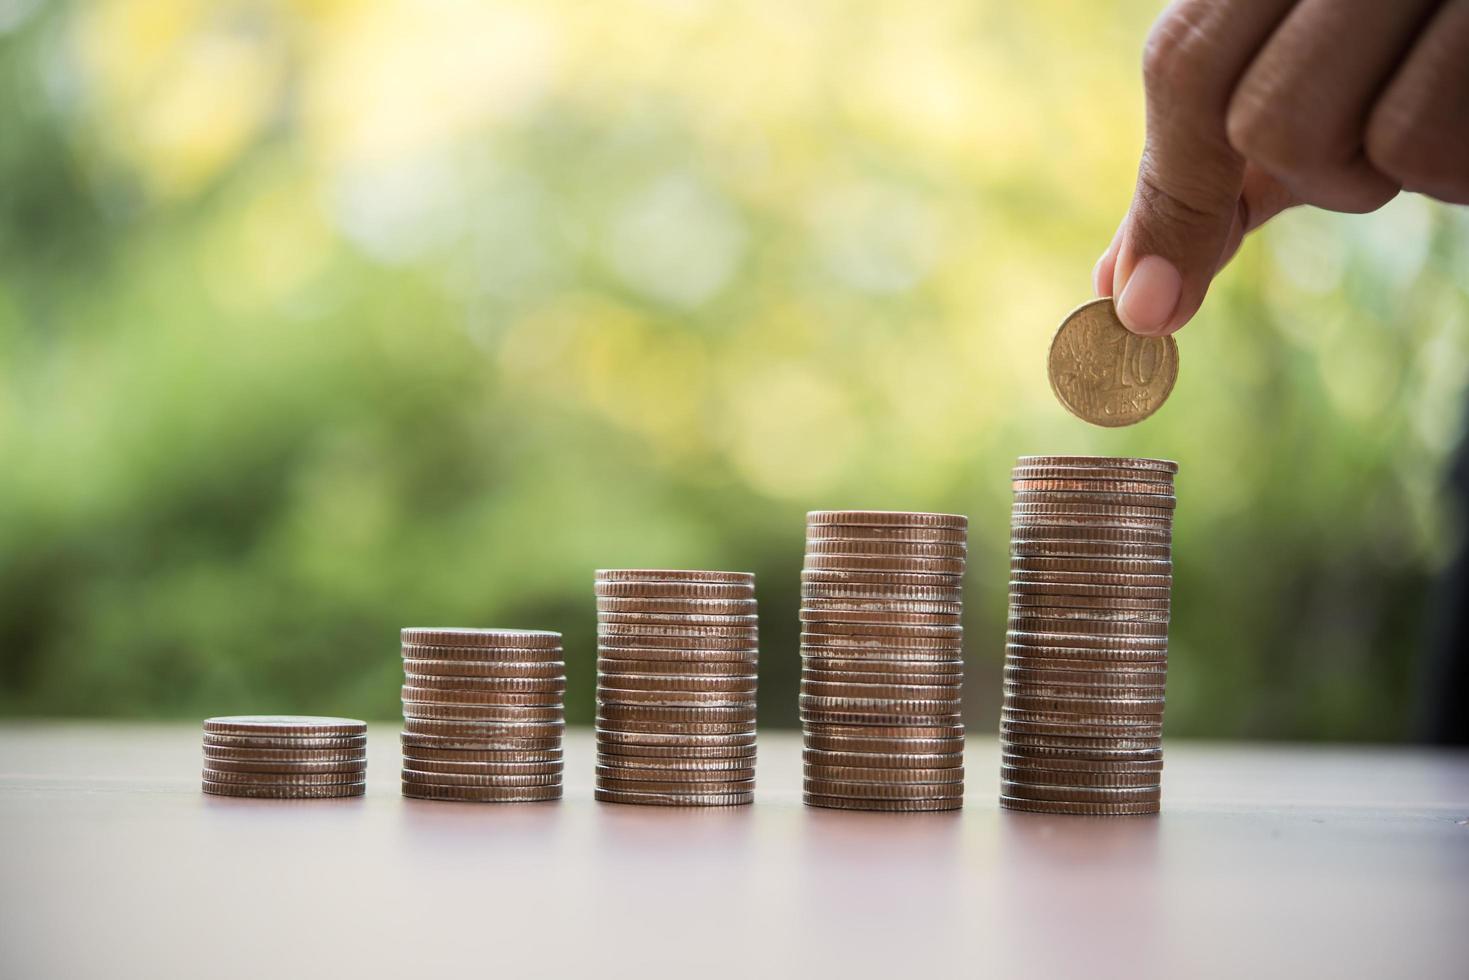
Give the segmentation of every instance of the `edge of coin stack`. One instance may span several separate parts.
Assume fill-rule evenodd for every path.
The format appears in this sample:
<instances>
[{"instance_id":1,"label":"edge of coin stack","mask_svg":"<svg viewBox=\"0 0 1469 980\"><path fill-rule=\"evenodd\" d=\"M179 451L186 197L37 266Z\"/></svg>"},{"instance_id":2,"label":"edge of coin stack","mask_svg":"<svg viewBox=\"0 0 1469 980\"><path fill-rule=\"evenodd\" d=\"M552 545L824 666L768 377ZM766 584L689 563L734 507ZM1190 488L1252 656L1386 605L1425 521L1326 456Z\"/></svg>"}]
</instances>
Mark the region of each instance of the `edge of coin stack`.
<instances>
[{"instance_id":1,"label":"edge of coin stack","mask_svg":"<svg viewBox=\"0 0 1469 980\"><path fill-rule=\"evenodd\" d=\"M203 721L203 792L210 795L270 799L313 799L359 797L365 793L367 723L354 719L317 716L249 715L212 717Z\"/></svg>"},{"instance_id":2,"label":"edge of coin stack","mask_svg":"<svg viewBox=\"0 0 1469 980\"><path fill-rule=\"evenodd\" d=\"M416 799L457 802L505 803L554 801L562 797L565 667L561 633L548 631L507 629L404 628L401 635L405 682L403 688L402 795Z\"/></svg>"},{"instance_id":3,"label":"edge of coin stack","mask_svg":"<svg viewBox=\"0 0 1469 980\"><path fill-rule=\"evenodd\" d=\"M813 511L808 514L800 612L802 671L800 709L804 741L804 803L827 808L910 812L958 809L963 805L962 640L962 583L967 555L967 517L948 514L876 511Z\"/></svg>"},{"instance_id":4,"label":"edge of coin stack","mask_svg":"<svg viewBox=\"0 0 1469 980\"><path fill-rule=\"evenodd\" d=\"M1176 462L1124 457L1022 456L1014 469L1009 610L1001 723L1001 806L1007 809L1055 814L1126 815L1158 813L1161 801L1162 729L1172 577L1171 548Z\"/></svg>"},{"instance_id":5,"label":"edge of coin stack","mask_svg":"<svg viewBox=\"0 0 1469 980\"><path fill-rule=\"evenodd\" d=\"M749 804L754 799L758 636L754 573L743 572L621 569L595 572L598 633L596 799L601 802L669 806L724 806Z\"/></svg>"}]
</instances>

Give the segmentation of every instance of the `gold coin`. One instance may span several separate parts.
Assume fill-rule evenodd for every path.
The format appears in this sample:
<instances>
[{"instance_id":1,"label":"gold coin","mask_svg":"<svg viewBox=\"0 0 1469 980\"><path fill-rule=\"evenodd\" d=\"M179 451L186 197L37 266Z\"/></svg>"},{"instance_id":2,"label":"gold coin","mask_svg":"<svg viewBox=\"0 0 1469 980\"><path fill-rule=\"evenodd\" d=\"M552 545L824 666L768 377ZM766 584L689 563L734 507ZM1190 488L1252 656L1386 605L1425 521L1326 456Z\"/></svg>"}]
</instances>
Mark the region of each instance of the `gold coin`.
<instances>
[{"instance_id":1,"label":"gold coin","mask_svg":"<svg viewBox=\"0 0 1469 980\"><path fill-rule=\"evenodd\" d=\"M1176 381L1180 359L1174 337L1142 337L1127 330L1117 317L1111 298L1102 298L1081 305L1065 318L1052 340L1048 357L1048 377L1054 393L1065 408L1080 419L1099 426L1116 427L1134 424L1152 415L1166 401Z\"/></svg>"}]
</instances>

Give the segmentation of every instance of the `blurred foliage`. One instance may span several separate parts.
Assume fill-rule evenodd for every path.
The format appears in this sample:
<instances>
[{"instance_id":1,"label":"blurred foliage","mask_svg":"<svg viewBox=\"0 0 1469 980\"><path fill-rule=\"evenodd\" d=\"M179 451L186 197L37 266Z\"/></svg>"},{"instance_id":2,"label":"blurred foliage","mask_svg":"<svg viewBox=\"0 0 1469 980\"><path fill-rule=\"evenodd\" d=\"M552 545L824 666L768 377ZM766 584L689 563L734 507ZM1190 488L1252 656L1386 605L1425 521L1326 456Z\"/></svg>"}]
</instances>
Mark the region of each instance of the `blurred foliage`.
<instances>
[{"instance_id":1,"label":"blurred foliage","mask_svg":"<svg viewBox=\"0 0 1469 980\"><path fill-rule=\"evenodd\" d=\"M1181 461L1169 731L1227 736L1393 738L1408 722L1427 588L1453 537L1439 475L1461 429L1469 348L1469 219L1410 196L1367 218L1292 212L1247 245L1182 339L1183 373L1170 405L1150 422L1119 432L1088 429L1054 403L1043 374L1053 326L1089 293L1089 270L1127 204L1141 138L1138 54L1153 4L999 3L568 2L104 0L75 4L0 1L0 713L188 717L247 710L396 715L398 626L417 623L560 628L567 636L572 717L592 715L594 567L707 567L757 571L763 614L762 712L769 723L794 723L798 580L805 509L837 506L965 511L971 518L969 721L980 732L998 715L1010 464L1023 452L1162 455Z\"/></svg>"}]
</instances>

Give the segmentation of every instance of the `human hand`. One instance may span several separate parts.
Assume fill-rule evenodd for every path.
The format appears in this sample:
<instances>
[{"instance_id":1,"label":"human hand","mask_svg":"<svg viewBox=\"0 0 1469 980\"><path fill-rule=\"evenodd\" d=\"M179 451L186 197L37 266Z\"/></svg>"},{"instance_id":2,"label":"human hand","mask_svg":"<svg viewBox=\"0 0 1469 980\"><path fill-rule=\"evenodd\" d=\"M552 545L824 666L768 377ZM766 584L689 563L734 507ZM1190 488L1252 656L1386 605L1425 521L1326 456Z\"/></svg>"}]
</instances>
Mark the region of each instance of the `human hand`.
<instances>
[{"instance_id":1,"label":"human hand","mask_svg":"<svg viewBox=\"0 0 1469 980\"><path fill-rule=\"evenodd\" d=\"M1211 281L1238 249L1243 236L1286 208L1302 203L1340 212L1372 212L1405 189L1453 203L1469 203L1469 0L1176 0L1155 23L1145 47L1146 138L1131 208L1093 272L1097 295L1114 296L1119 317L1136 334L1174 333L1198 311Z\"/></svg>"}]
</instances>

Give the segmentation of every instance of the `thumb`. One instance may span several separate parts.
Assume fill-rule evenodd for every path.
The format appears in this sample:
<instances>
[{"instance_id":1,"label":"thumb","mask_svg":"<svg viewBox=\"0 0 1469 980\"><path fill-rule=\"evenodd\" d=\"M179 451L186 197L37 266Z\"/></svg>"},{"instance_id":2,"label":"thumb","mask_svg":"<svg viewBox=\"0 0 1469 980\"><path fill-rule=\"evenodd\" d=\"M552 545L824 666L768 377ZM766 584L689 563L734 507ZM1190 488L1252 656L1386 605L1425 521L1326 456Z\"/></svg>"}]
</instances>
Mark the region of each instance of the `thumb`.
<instances>
[{"instance_id":1,"label":"thumb","mask_svg":"<svg viewBox=\"0 0 1469 980\"><path fill-rule=\"evenodd\" d=\"M1144 58L1144 84L1147 105L1146 138L1132 202L1111 253L1098 265L1098 279L1110 264L1112 293L1120 320L1134 333L1156 335L1175 332L1194 315L1224 257L1239 216L1246 161L1228 143L1225 117L1234 81L1292 4L1289 0L1266 0L1246 5L1230 5L1202 0L1177 0L1159 20L1150 34Z\"/></svg>"},{"instance_id":2,"label":"thumb","mask_svg":"<svg viewBox=\"0 0 1469 980\"><path fill-rule=\"evenodd\" d=\"M1118 236L1111 285L1119 318L1132 332L1148 335L1169 334L1184 325L1199 309L1215 272L1219 269L1238 219L1244 164L1225 143L1199 138L1197 133L1169 131L1149 134L1131 206Z\"/></svg>"}]
</instances>

